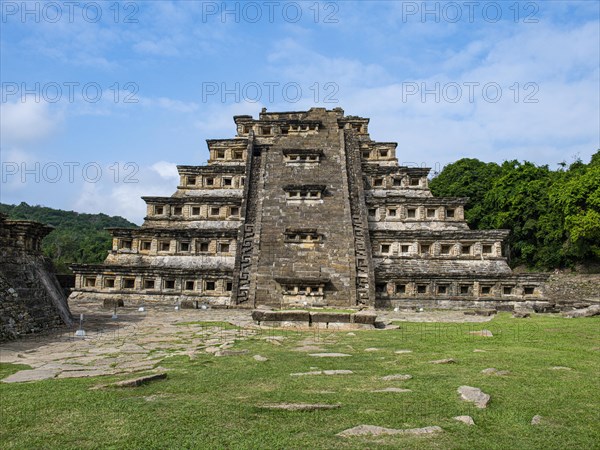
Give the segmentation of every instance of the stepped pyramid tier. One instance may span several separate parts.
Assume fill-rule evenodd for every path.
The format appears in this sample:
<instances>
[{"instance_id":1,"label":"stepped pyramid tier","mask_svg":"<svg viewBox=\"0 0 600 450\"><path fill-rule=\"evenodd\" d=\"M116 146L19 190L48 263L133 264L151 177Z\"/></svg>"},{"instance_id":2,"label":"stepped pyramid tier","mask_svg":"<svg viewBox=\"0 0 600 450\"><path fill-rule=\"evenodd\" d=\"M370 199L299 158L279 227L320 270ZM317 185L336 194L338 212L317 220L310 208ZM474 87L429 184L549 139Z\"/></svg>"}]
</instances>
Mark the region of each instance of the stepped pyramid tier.
<instances>
[{"instance_id":1,"label":"stepped pyramid tier","mask_svg":"<svg viewBox=\"0 0 600 450\"><path fill-rule=\"evenodd\" d=\"M435 306L440 307L496 305L543 300L546 274L513 274L503 253L508 230L470 230L463 216L467 198L434 198L428 187L429 168L399 166L396 143L372 141L368 131L369 119L344 115L343 109L312 108L308 111L268 112L264 108L257 119L247 115L234 117L237 133L233 139L207 140L210 156L205 166L178 166L180 183L171 197L142 197L148 206L144 224L138 229L109 229L113 237L112 249L103 265L73 265L76 281L75 298L83 300L123 300L126 304L153 303L178 303L193 307L204 304L251 308L261 303L275 307L314 306L352 307Z\"/></svg>"}]
</instances>

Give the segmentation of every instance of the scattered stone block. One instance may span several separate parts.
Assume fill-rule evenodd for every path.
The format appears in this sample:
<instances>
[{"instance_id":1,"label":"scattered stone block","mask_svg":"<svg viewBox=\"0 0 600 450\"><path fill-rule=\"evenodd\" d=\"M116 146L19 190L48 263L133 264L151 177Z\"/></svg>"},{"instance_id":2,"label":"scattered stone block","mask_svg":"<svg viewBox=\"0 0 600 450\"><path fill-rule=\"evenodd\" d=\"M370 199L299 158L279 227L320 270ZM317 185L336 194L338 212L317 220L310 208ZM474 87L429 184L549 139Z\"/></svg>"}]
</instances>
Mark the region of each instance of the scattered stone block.
<instances>
[{"instance_id":1,"label":"scattered stone block","mask_svg":"<svg viewBox=\"0 0 600 450\"><path fill-rule=\"evenodd\" d=\"M320 371L312 371L308 372L294 373L290 374L290 376L307 376L318 375L322 375L323 373L323 372L319 370Z\"/></svg>"},{"instance_id":2,"label":"scattered stone block","mask_svg":"<svg viewBox=\"0 0 600 450\"><path fill-rule=\"evenodd\" d=\"M326 375L342 375L353 374L353 371L349 370L341 370L337 369L339 370L324 370L314 371L299 373L293 373L289 375L291 376L303 376Z\"/></svg>"},{"instance_id":3,"label":"scattered stone block","mask_svg":"<svg viewBox=\"0 0 600 450\"><path fill-rule=\"evenodd\" d=\"M37 368L30 370L22 370L10 375L2 380L2 382L7 383L23 382L36 381L54 378L60 371L59 369Z\"/></svg>"},{"instance_id":4,"label":"scattered stone block","mask_svg":"<svg viewBox=\"0 0 600 450\"><path fill-rule=\"evenodd\" d=\"M351 323L351 313L338 313L316 312L310 312L310 321L313 323Z\"/></svg>"},{"instance_id":5,"label":"scattered stone block","mask_svg":"<svg viewBox=\"0 0 600 450\"><path fill-rule=\"evenodd\" d=\"M473 387L469 386L460 386L457 391L461 396L462 400L474 403L476 407L481 409L486 408L490 400L490 395L484 393L478 388Z\"/></svg>"},{"instance_id":6,"label":"scattered stone block","mask_svg":"<svg viewBox=\"0 0 600 450\"><path fill-rule=\"evenodd\" d=\"M260 310L254 309L251 314L253 320L260 323L263 322L284 322L295 321L309 323L310 319L310 314L308 311L296 310L277 311L267 310Z\"/></svg>"},{"instance_id":7,"label":"scattered stone block","mask_svg":"<svg viewBox=\"0 0 600 450\"><path fill-rule=\"evenodd\" d=\"M404 349L399 350L395 351L395 354L403 354L412 353L412 350Z\"/></svg>"},{"instance_id":8,"label":"scattered stone block","mask_svg":"<svg viewBox=\"0 0 600 450\"><path fill-rule=\"evenodd\" d=\"M305 411L326 410L339 409L341 406L341 404L326 404L292 403L282 403L278 404L271 404L259 405L259 408L268 409L278 410L295 411Z\"/></svg>"},{"instance_id":9,"label":"scattered stone block","mask_svg":"<svg viewBox=\"0 0 600 450\"><path fill-rule=\"evenodd\" d=\"M309 352L319 352L323 350L321 347L313 345L304 345L294 348L294 351ZM278 344L276 345L280 345L282 344Z\"/></svg>"},{"instance_id":10,"label":"scattered stone block","mask_svg":"<svg viewBox=\"0 0 600 450\"><path fill-rule=\"evenodd\" d=\"M560 308L557 308L555 304L551 304L548 302L536 302L532 307L535 313L556 313L560 312Z\"/></svg>"},{"instance_id":11,"label":"scattered stone block","mask_svg":"<svg viewBox=\"0 0 600 450\"><path fill-rule=\"evenodd\" d=\"M592 305L582 309L578 309L571 311L563 312L563 316L567 318L571 318L592 317L600 314L600 305Z\"/></svg>"},{"instance_id":12,"label":"scattered stone block","mask_svg":"<svg viewBox=\"0 0 600 450\"><path fill-rule=\"evenodd\" d=\"M530 314L529 312L521 311L515 311L512 316L514 318L530 318Z\"/></svg>"},{"instance_id":13,"label":"scattered stone block","mask_svg":"<svg viewBox=\"0 0 600 450\"><path fill-rule=\"evenodd\" d=\"M353 322L357 324L374 325L376 321L377 315L371 312L358 312L352 316Z\"/></svg>"},{"instance_id":14,"label":"scattered stone block","mask_svg":"<svg viewBox=\"0 0 600 450\"><path fill-rule=\"evenodd\" d=\"M457 361L451 358L445 358L447 359L443 359L430 361L431 364L453 364Z\"/></svg>"},{"instance_id":15,"label":"scattered stone block","mask_svg":"<svg viewBox=\"0 0 600 450\"><path fill-rule=\"evenodd\" d=\"M550 369L554 370L558 370L569 371L573 370L572 368L564 366L555 366Z\"/></svg>"},{"instance_id":16,"label":"scattered stone block","mask_svg":"<svg viewBox=\"0 0 600 450\"><path fill-rule=\"evenodd\" d=\"M345 430L337 434L337 436L345 437L364 436L372 435L370 436L389 435L404 434L417 435L434 434L444 431L438 426L433 426L411 429L393 429L370 425L360 425L355 427Z\"/></svg>"},{"instance_id":17,"label":"scattered stone block","mask_svg":"<svg viewBox=\"0 0 600 450\"><path fill-rule=\"evenodd\" d=\"M348 332L347 335L348 336L356 336L356 334L352 332Z\"/></svg>"},{"instance_id":18,"label":"scattered stone block","mask_svg":"<svg viewBox=\"0 0 600 450\"><path fill-rule=\"evenodd\" d=\"M162 372L159 373L148 375L138 377L113 383L105 386L109 387L137 387L143 384L158 380L167 379L167 373Z\"/></svg>"},{"instance_id":19,"label":"scattered stone block","mask_svg":"<svg viewBox=\"0 0 600 450\"><path fill-rule=\"evenodd\" d=\"M220 350L215 353L215 356L235 356L244 355L249 353L249 350Z\"/></svg>"},{"instance_id":20,"label":"scattered stone block","mask_svg":"<svg viewBox=\"0 0 600 450\"><path fill-rule=\"evenodd\" d=\"M469 334L478 336L487 337L493 337L493 333L489 330L485 329L484 330L474 331L470 331Z\"/></svg>"},{"instance_id":21,"label":"scattered stone block","mask_svg":"<svg viewBox=\"0 0 600 450\"><path fill-rule=\"evenodd\" d=\"M474 349L473 352L478 353L480 353L487 352L487 351L480 349Z\"/></svg>"},{"instance_id":22,"label":"scattered stone block","mask_svg":"<svg viewBox=\"0 0 600 450\"><path fill-rule=\"evenodd\" d=\"M345 370L341 369L343 370L324 370L323 373L325 375L343 375L351 374L355 373L351 370Z\"/></svg>"},{"instance_id":23,"label":"scattered stone block","mask_svg":"<svg viewBox=\"0 0 600 450\"><path fill-rule=\"evenodd\" d=\"M407 374L393 374L391 375L383 376L381 379L385 381L403 381L407 380L412 379L412 376Z\"/></svg>"},{"instance_id":24,"label":"scattered stone block","mask_svg":"<svg viewBox=\"0 0 600 450\"><path fill-rule=\"evenodd\" d=\"M322 358L329 357L349 357L353 355L342 353L312 353L308 355L312 357L318 357Z\"/></svg>"},{"instance_id":25,"label":"scattered stone block","mask_svg":"<svg viewBox=\"0 0 600 450\"><path fill-rule=\"evenodd\" d=\"M260 355L254 355L253 358L254 359L257 361L262 362L268 361L268 358L265 357Z\"/></svg>"},{"instance_id":26,"label":"scattered stone block","mask_svg":"<svg viewBox=\"0 0 600 450\"><path fill-rule=\"evenodd\" d=\"M108 374L106 370L99 369L97 370L88 370L72 371L68 371L62 372L58 374L57 378L81 378L92 377L103 376Z\"/></svg>"},{"instance_id":27,"label":"scattered stone block","mask_svg":"<svg viewBox=\"0 0 600 450\"><path fill-rule=\"evenodd\" d=\"M412 390L408 389L399 388L393 387L389 387L387 388L370 391L373 393L403 393L412 392Z\"/></svg>"},{"instance_id":28,"label":"scattered stone block","mask_svg":"<svg viewBox=\"0 0 600 450\"><path fill-rule=\"evenodd\" d=\"M376 352L380 350L381 349L375 348L367 348L363 351L368 352Z\"/></svg>"},{"instance_id":29,"label":"scattered stone block","mask_svg":"<svg viewBox=\"0 0 600 450\"><path fill-rule=\"evenodd\" d=\"M510 372L506 370L499 370L495 368L488 368L481 371L482 374L488 375L505 376L510 374Z\"/></svg>"},{"instance_id":30,"label":"scattered stone block","mask_svg":"<svg viewBox=\"0 0 600 450\"><path fill-rule=\"evenodd\" d=\"M537 425L541 424L543 417L540 415L534 415L532 419L530 423L532 424L530 425Z\"/></svg>"},{"instance_id":31,"label":"scattered stone block","mask_svg":"<svg viewBox=\"0 0 600 450\"><path fill-rule=\"evenodd\" d=\"M456 416L452 418L455 420L464 423L470 426L471 426L475 425L474 421L472 417L467 415L462 415L464 416Z\"/></svg>"}]
</instances>

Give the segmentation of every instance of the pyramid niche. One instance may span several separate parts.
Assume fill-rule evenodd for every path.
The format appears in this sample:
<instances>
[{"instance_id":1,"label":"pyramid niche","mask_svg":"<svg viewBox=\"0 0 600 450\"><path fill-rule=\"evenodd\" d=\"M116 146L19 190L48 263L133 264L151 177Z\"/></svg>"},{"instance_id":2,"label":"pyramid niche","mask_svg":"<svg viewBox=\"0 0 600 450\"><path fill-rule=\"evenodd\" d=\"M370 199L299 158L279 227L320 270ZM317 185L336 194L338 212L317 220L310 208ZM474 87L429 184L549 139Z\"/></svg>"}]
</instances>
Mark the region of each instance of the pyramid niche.
<instances>
[{"instance_id":1,"label":"pyramid niche","mask_svg":"<svg viewBox=\"0 0 600 450\"><path fill-rule=\"evenodd\" d=\"M275 307L318 306L351 307L431 306L458 307L534 302L544 297L545 274L513 274L503 254L503 243L509 230L470 230L463 216L467 198L434 198L428 187L428 169L399 166L396 156L397 143L372 141L368 132L369 119L345 115L342 109L312 108L308 111L268 112L264 109L256 120L251 116L234 116L237 132L233 139L207 140L210 156L205 166L178 166L180 184L171 197L142 197L147 205L147 217L139 229L109 229L113 237L112 249L103 265L75 265L76 291L72 296L80 301L122 300L125 304L158 303L197 307L204 304L251 308L261 303Z\"/></svg>"}]
</instances>

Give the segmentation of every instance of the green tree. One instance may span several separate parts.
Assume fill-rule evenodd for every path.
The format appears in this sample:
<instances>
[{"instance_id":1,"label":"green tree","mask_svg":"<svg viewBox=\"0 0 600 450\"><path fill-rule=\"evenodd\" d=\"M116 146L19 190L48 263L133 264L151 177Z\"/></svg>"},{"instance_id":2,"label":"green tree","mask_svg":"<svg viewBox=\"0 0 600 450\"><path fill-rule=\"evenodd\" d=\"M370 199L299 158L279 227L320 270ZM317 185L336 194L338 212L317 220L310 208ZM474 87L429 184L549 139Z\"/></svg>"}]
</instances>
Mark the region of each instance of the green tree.
<instances>
[{"instance_id":1,"label":"green tree","mask_svg":"<svg viewBox=\"0 0 600 450\"><path fill-rule=\"evenodd\" d=\"M564 218L564 226L568 239L565 244L566 254L571 260L582 262L600 258L600 150L593 155L590 164L586 165L579 164L570 168L568 174L560 185L555 186L550 196Z\"/></svg>"},{"instance_id":2,"label":"green tree","mask_svg":"<svg viewBox=\"0 0 600 450\"><path fill-rule=\"evenodd\" d=\"M68 266L73 263L99 263L103 261L111 247L111 235L104 229L111 227L120 227L131 228L137 226L121 217L113 217L103 214L81 214L76 212L59 210L40 206L31 206L24 202L18 205L10 205L0 204L0 212L7 214L11 219L33 220L56 227L43 241L42 246L43 253L52 260L57 271L61 273L70 273Z\"/></svg>"},{"instance_id":3,"label":"green tree","mask_svg":"<svg viewBox=\"0 0 600 450\"><path fill-rule=\"evenodd\" d=\"M431 180L430 185L432 192L435 196L469 197L469 202L465 211L465 217L470 226L474 228L478 228L483 216L483 200L485 196L491 189L495 179L500 175L502 170L498 164L494 163L486 163L476 159L464 158L446 166L439 175Z\"/></svg>"},{"instance_id":4,"label":"green tree","mask_svg":"<svg viewBox=\"0 0 600 450\"><path fill-rule=\"evenodd\" d=\"M494 163L485 163L475 159L462 159L445 167L439 175L430 182L435 196L469 196L470 200L466 209L465 216L471 228L488 229L503 228L512 230L507 242L510 248L509 254L511 265L525 264L530 267L550 269L556 267L572 266L589 261L600 262L600 150L593 155L589 164L576 160L572 164L558 163L559 169L554 171L545 166L537 166L531 162L507 161L500 166Z\"/></svg>"}]
</instances>

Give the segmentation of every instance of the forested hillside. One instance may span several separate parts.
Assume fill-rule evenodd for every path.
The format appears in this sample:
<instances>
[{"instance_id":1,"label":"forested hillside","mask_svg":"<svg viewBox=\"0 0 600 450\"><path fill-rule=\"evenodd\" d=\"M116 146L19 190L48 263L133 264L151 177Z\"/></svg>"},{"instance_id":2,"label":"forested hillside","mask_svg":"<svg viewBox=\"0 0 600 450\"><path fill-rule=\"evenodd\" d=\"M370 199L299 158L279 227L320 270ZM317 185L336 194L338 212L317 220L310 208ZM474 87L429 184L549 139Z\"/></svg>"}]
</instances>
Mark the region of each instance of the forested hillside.
<instances>
[{"instance_id":1,"label":"forested hillside","mask_svg":"<svg viewBox=\"0 0 600 450\"><path fill-rule=\"evenodd\" d=\"M589 163L577 161L569 165L561 163L555 171L546 166L537 166L529 162L507 161L502 164L487 163L474 159L462 159L445 167L441 173L429 183L434 196L466 196L471 198L466 210L466 217L471 227L481 229L505 228L512 231L508 239L511 266L522 265L538 269L547 269L585 265L598 265L600 261L600 149L592 157Z\"/></svg>"},{"instance_id":2,"label":"forested hillside","mask_svg":"<svg viewBox=\"0 0 600 450\"><path fill-rule=\"evenodd\" d=\"M0 204L0 212L6 214L13 219L33 220L54 226L56 228L43 240L43 248L44 254L52 259L58 273L70 273L68 267L69 263L98 263L102 262L111 246L111 238L109 233L103 229L110 227L136 227L138 226L121 217L113 217L102 214L81 214L76 212L59 210L40 206L31 206L26 203L15 205Z\"/></svg>"}]
</instances>

